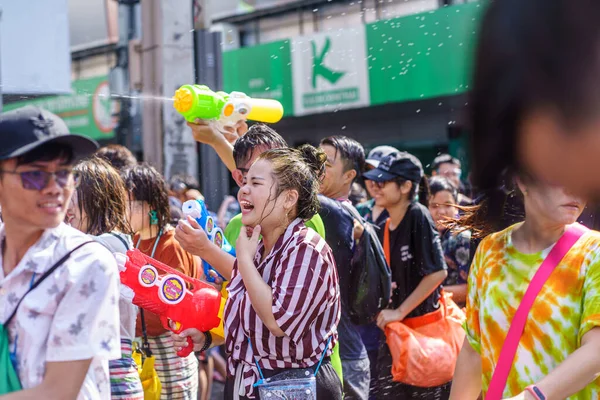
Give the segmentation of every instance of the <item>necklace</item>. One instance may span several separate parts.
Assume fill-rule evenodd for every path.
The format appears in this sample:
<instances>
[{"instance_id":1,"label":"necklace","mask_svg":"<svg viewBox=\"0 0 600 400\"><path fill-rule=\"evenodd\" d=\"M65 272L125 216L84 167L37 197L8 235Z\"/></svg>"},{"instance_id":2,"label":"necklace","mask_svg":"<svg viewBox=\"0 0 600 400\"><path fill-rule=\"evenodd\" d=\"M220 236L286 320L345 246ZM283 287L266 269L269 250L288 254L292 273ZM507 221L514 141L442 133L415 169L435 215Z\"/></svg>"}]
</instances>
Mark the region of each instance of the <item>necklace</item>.
<instances>
[{"instance_id":1,"label":"necklace","mask_svg":"<svg viewBox=\"0 0 600 400\"><path fill-rule=\"evenodd\" d=\"M153 259L159 242L162 235L162 229L160 229L158 234L152 246L152 251L150 257ZM147 251L150 250L150 246L147 250L140 249L139 247L141 243L141 237L140 235L137 242L135 247L141 251L145 254L147 254Z\"/></svg>"}]
</instances>

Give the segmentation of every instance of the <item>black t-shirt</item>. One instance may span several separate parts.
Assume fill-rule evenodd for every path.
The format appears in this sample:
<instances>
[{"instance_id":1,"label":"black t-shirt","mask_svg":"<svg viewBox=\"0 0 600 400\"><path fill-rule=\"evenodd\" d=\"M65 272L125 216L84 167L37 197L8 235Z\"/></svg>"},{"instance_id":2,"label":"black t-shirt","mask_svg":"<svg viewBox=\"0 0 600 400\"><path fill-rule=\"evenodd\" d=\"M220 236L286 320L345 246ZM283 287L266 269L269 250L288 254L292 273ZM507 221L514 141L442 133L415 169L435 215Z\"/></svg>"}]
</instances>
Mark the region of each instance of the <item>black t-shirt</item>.
<instances>
[{"instance_id":1,"label":"black t-shirt","mask_svg":"<svg viewBox=\"0 0 600 400\"><path fill-rule=\"evenodd\" d=\"M348 285L350 270L350 263L352 258L354 241L353 236L354 225L353 224L353 217L345 210L340 202L326 197L322 195L318 195L321 207L319 214L323 221L325 229L326 241L332 250L336 264L339 278L341 305L341 316L338 329L340 348L340 359L351 360L366 358L367 354L359 332L356 327L350 320L347 310Z\"/></svg>"},{"instance_id":2,"label":"black t-shirt","mask_svg":"<svg viewBox=\"0 0 600 400\"><path fill-rule=\"evenodd\" d=\"M421 203L413 202L409 207L403 219L398 227L390 233L390 248L392 279L398 287L392 292L392 308L398 308L402 303L416 288L424 277L438 271L447 269L439 236L429 212ZM413 317L420 316L435 310L438 304L440 288L438 287L429 297L406 317ZM380 239L383 244L385 226L385 222L383 222L379 231Z\"/></svg>"}]
</instances>

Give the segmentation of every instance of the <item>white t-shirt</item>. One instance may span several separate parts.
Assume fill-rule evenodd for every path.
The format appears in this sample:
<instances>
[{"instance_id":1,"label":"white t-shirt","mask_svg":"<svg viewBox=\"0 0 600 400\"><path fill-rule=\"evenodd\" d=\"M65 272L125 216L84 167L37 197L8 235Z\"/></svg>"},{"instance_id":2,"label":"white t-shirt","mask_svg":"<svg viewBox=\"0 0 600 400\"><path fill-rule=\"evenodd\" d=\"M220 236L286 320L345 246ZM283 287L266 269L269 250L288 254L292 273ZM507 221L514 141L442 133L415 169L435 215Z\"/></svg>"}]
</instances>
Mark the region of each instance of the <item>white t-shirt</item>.
<instances>
[{"instance_id":1,"label":"white t-shirt","mask_svg":"<svg viewBox=\"0 0 600 400\"><path fill-rule=\"evenodd\" d=\"M118 269L113 255L101 244L92 242L76 250L67 261L24 298L15 316L8 327L10 350L16 349L19 378L24 389L33 388L42 383L46 362L58 362L93 359L77 399L110 400L110 384L107 360L120 359L119 314L118 308L119 292ZM0 267L0 322L4 322L10 315L19 301L30 287L32 279L38 279L63 256L83 242L91 241L88 236L62 223L58 228L46 230L41 237L26 253L16 268L6 276ZM4 227L0 227L0 242L4 240Z\"/></svg>"}]
</instances>

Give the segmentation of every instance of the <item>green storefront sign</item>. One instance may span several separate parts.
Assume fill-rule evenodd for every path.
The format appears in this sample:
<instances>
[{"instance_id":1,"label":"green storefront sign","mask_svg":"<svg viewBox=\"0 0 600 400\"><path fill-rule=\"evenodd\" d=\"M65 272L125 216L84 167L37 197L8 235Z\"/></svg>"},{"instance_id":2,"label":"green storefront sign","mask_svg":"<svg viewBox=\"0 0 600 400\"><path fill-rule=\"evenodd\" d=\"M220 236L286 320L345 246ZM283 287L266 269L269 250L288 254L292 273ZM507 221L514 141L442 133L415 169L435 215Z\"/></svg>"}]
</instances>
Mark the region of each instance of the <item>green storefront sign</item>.
<instances>
[{"instance_id":1,"label":"green storefront sign","mask_svg":"<svg viewBox=\"0 0 600 400\"><path fill-rule=\"evenodd\" d=\"M69 95L53 96L11 103L4 106L4 112L28 105L35 105L48 110L60 116L65 121L71 132L81 134L97 140L111 139L115 137L114 129L117 122L115 118L117 104L111 97L107 77L97 77L72 81L72 88L73 94Z\"/></svg>"},{"instance_id":2,"label":"green storefront sign","mask_svg":"<svg viewBox=\"0 0 600 400\"><path fill-rule=\"evenodd\" d=\"M285 40L223 53L223 74L224 90L228 92L233 91L239 91L256 98L271 98L281 102L284 109L284 115L288 116L293 115L293 106L291 60L290 42Z\"/></svg>"},{"instance_id":3,"label":"green storefront sign","mask_svg":"<svg viewBox=\"0 0 600 400\"><path fill-rule=\"evenodd\" d=\"M372 23L366 26L371 100L372 105L430 98L464 93L468 88L472 51L477 29L477 23L482 7L479 2L443 8L434 11Z\"/></svg>"},{"instance_id":4,"label":"green storefront sign","mask_svg":"<svg viewBox=\"0 0 600 400\"><path fill-rule=\"evenodd\" d=\"M415 100L460 94L468 90L472 53L479 19L483 8L483 1L460 5L445 7L436 10L359 26L336 35L316 34L225 52L223 56L223 73L225 90L241 91L253 97L268 97L282 101L286 116L303 115L339 109ZM362 84L367 85L367 95L358 93ZM364 51L355 49L357 42L365 46ZM341 83L350 76L356 82Z\"/></svg>"}]
</instances>

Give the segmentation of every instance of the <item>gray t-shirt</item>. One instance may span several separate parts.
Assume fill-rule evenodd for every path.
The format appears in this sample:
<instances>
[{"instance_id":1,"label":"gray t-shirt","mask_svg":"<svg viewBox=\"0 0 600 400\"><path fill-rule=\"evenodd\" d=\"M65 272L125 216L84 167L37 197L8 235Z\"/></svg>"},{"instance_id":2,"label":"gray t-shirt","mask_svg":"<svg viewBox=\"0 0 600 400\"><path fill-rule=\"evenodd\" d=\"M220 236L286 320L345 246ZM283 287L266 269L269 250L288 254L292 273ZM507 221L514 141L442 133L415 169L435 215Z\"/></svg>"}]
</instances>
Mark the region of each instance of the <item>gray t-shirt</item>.
<instances>
[{"instance_id":1,"label":"gray t-shirt","mask_svg":"<svg viewBox=\"0 0 600 400\"><path fill-rule=\"evenodd\" d=\"M120 284L120 294L119 303L121 339L133 340L135 337L135 330L138 307L132 304L133 295L133 291L123 284ZM128 250L133 248L133 243L130 236L122 233L115 232L111 233L107 233L97 236L90 236L95 240L103 245L114 254L119 253L125 254Z\"/></svg>"}]
</instances>

